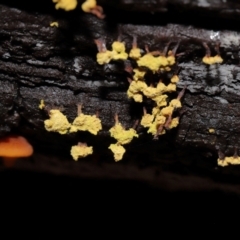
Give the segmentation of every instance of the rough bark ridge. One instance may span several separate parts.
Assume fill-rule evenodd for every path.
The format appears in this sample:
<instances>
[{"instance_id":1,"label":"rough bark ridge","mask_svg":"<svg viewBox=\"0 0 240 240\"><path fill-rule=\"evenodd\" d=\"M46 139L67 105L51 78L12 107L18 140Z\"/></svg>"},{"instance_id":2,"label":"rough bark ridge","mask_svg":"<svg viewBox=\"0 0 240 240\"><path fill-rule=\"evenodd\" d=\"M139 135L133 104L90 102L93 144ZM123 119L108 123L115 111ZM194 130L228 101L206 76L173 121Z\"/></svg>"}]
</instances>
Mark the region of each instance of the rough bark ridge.
<instances>
[{"instance_id":1,"label":"rough bark ridge","mask_svg":"<svg viewBox=\"0 0 240 240\"><path fill-rule=\"evenodd\" d=\"M105 38L109 49L111 44L120 35L126 44L127 51L131 49L133 36L137 37L139 47L144 49L145 45L149 46L150 50L161 50L170 42L170 50L180 41L178 53L185 53L179 56L177 66L173 71L181 67L180 75L179 90L187 85L187 90L183 100L183 108L179 127L162 137L156 143L140 127L138 131L142 135L129 146L125 159L129 159L136 164L142 154L151 155L151 160L139 161L152 166L157 162L168 165L176 162L173 158L182 158L184 163L189 163L189 156L197 165L201 165L196 152L203 149L205 153L200 158L207 166L214 167L218 148L229 154L233 154L234 148L239 146L239 127L240 115L238 111L240 102L239 93L240 86L239 61L239 52L238 48L240 36L239 32L234 30L235 23L239 21L238 4L217 2L211 4L206 1L185 2L175 1L98 1L104 8L107 18L103 20L98 19L94 16L82 12L79 5L75 11L70 12L56 11L51 1L43 1L28 5L21 1L21 3L1 1L0 14L0 134L4 135L11 132L23 134L31 140L37 152L50 152L67 156L70 146L80 141L85 141L94 146L96 155L89 158L113 161L107 146L113 140L109 138L108 129L114 124L113 117L115 113L119 114L120 119L124 126L129 127L133 125L135 120L141 118L143 106L149 107L149 103L137 104L129 100L126 95L126 91L129 85L123 63L113 62L104 66L98 65L96 61L97 49L93 39ZM84 104L84 112L91 115L100 110L100 115L103 125L103 130L97 138L84 133L65 136L48 132L44 129L43 122L47 117L47 113L38 109L40 99L44 99L47 106L64 108L64 112L71 121L76 117L76 104L80 103ZM207 67L200 61L205 54L202 42L207 42L213 53L216 42L221 42L221 55L225 62L219 66ZM59 21L59 28L49 27L52 21ZM63 166L56 160L55 167L63 170ZM192 157L189 149L193 149L195 156ZM214 129L215 133L209 133L209 129ZM213 159L204 158L213 155ZM188 153L183 153L184 148Z\"/></svg>"}]
</instances>

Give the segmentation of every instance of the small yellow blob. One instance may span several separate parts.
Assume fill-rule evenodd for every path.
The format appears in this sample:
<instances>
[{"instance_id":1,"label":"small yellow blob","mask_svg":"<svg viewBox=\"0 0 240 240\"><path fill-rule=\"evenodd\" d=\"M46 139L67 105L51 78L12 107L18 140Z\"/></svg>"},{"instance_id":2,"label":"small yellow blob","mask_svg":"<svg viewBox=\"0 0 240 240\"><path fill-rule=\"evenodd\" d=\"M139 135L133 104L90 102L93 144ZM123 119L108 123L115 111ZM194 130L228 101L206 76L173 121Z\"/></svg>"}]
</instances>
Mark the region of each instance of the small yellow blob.
<instances>
[{"instance_id":1,"label":"small yellow blob","mask_svg":"<svg viewBox=\"0 0 240 240\"><path fill-rule=\"evenodd\" d=\"M133 79L136 81L140 80L144 80L144 75L145 77L146 72L138 69L133 69L134 74Z\"/></svg>"},{"instance_id":2,"label":"small yellow blob","mask_svg":"<svg viewBox=\"0 0 240 240\"><path fill-rule=\"evenodd\" d=\"M172 92L176 91L176 84L170 83L167 85L166 91L168 92Z\"/></svg>"},{"instance_id":3,"label":"small yellow blob","mask_svg":"<svg viewBox=\"0 0 240 240\"><path fill-rule=\"evenodd\" d=\"M215 63L222 63L223 61L224 60L220 57L222 56L217 55L215 56L214 57Z\"/></svg>"},{"instance_id":4,"label":"small yellow blob","mask_svg":"<svg viewBox=\"0 0 240 240\"><path fill-rule=\"evenodd\" d=\"M112 47L113 51L115 51L119 53L124 52L125 52L125 46L123 42L115 41L112 43Z\"/></svg>"},{"instance_id":5,"label":"small yellow blob","mask_svg":"<svg viewBox=\"0 0 240 240\"><path fill-rule=\"evenodd\" d=\"M146 87L143 91L143 93L146 97L150 98L153 98L157 96L159 93L158 89L154 87L148 86L150 87Z\"/></svg>"},{"instance_id":6,"label":"small yellow blob","mask_svg":"<svg viewBox=\"0 0 240 240\"><path fill-rule=\"evenodd\" d=\"M133 48L130 50L129 57L136 60L138 60L141 56L141 52L140 48Z\"/></svg>"},{"instance_id":7,"label":"small yellow blob","mask_svg":"<svg viewBox=\"0 0 240 240\"><path fill-rule=\"evenodd\" d=\"M221 160L223 159L218 159L217 162L218 166L222 166L223 167L228 166L228 162L226 161L224 160L226 159Z\"/></svg>"},{"instance_id":8,"label":"small yellow blob","mask_svg":"<svg viewBox=\"0 0 240 240\"><path fill-rule=\"evenodd\" d=\"M89 12L87 13L91 12L91 10L97 6L97 4L96 0L86 0L81 6L81 7L84 12Z\"/></svg>"},{"instance_id":9,"label":"small yellow blob","mask_svg":"<svg viewBox=\"0 0 240 240\"><path fill-rule=\"evenodd\" d=\"M97 53L97 60L98 64L102 65L105 64L109 63L111 61L112 57L112 52L108 50L104 51L106 52L101 52Z\"/></svg>"},{"instance_id":10,"label":"small yellow blob","mask_svg":"<svg viewBox=\"0 0 240 240\"><path fill-rule=\"evenodd\" d=\"M86 143L78 143L78 145L74 146L72 146L71 151L70 150L71 155L76 162L79 158L83 158L93 153L93 149L92 146L88 147Z\"/></svg>"},{"instance_id":11,"label":"small yellow blob","mask_svg":"<svg viewBox=\"0 0 240 240\"><path fill-rule=\"evenodd\" d=\"M211 128L207 131L209 131L209 133L215 133L215 129Z\"/></svg>"},{"instance_id":12,"label":"small yellow blob","mask_svg":"<svg viewBox=\"0 0 240 240\"><path fill-rule=\"evenodd\" d=\"M164 116L167 116L172 115L174 108L170 106L166 107L165 107L161 109L160 114Z\"/></svg>"},{"instance_id":13,"label":"small yellow blob","mask_svg":"<svg viewBox=\"0 0 240 240\"><path fill-rule=\"evenodd\" d=\"M155 115L160 114L160 108L158 107L154 107L152 110L152 115L157 116Z\"/></svg>"},{"instance_id":14,"label":"small yellow blob","mask_svg":"<svg viewBox=\"0 0 240 240\"><path fill-rule=\"evenodd\" d=\"M157 115L154 122L157 124L155 125L163 125L165 123L166 119L166 117L161 115Z\"/></svg>"},{"instance_id":15,"label":"small yellow blob","mask_svg":"<svg viewBox=\"0 0 240 240\"><path fill-rule=\"evenodd\" d=\"M176 99L175 99L171 100L171 101L169 105L170 106L174 108L181 108L182 106L180 100Z\"/></svg>"},{"instance_id":16,"label":"small yellow blob","mask_svg":"<svg viewBox=\"0 0 240 240\"><path fill-rule=\"evenodd\" d=\"M217 55L213 57L209 56L204 56L202 60L203 62L204 63L210 65L218 63L222 63L223 62L223 58L222 60L221 56Z\"/></svg>"},{"instance_id":17,"label":"small yellow blob","mask_svg":"<svg viewBox=\"0 0 240 240\"><path fill-rule=\"evenodd\" d=\"M142 94L138 93L134 93L136 94L133 94L132 98L133 98L135 102L142 102L143 101L143 97Z\"/></svg>"},{"instance_id":18,"label":"small yellow blob","mask_svg":"<svg viewBox=\"0 0 240 240\"><path fill-rule=\"evenodd\" d=\"M83 114L84 113L80 113L74 120L70 129L70 132L84 131L88 131L93 134L96 135L97 135L98 131L100 131L102 128L101 120L95 115L92 116Z\"/></svg>"},{"instance_id":19,"label":"small yellow blob","mask_svg":"<svg viewBox=\"0 0 240 240\"><path fill-rule=\"evenodd\" d=\"M50 25L52 27L59 27L59 23L55 21L56 22L51 22Z\"/></svg>"},{"instance_id":20,"label":"small yellow blob","mask_svg":"<svg viewBox=\"0 0 240 240\"><path fill-rule=\"evenodd\" d=\"M218 159L217 161L218 165L224 167L230 165L239 165L240 163L240 157L236 156L236 157L234 156L232 157L226 157L222 160L223 159Z\"/></svg>"},{"instance_id":21,"label":"small yellow blob","mask_svg":"<svg viewBox=\"0 0 240 240\"><path fill-rule=\"evenodd\" d=\"M162 107L167 105L167 101L166 100L168 96L165 94L164 95L160 95L156 97L152 98L156 103L158 107Z\"/></svg>"},{"instance_id":22,"label":"small yellow blob","mask_svg":"<svg viewBox=\"0 0 240 240\"><path fill-rule=\"evenodd\" d=\"M172 75L171 82L176 84L177 83L179 82L179 78L178 75L174 75L173 77Z\"/></svg>"},{"instance_id":23,"label":"small yellow blob","mask_svg":"<svg viewBox=\"0 0 240 240\"><path fill-rule=\"evenodd\" d=\"M162 128L162 130L158 132L158 129L161 125L158 124L154 121L150 126L148 130L148 133L150 133L155 136L156 134L161 135L162 135L166 133L165 129Z\"/></svg>"},{"instance_id":24,"label":"small yellow blob","mask_svg":"<svg viewBox=\"0 0 240 240\"><path fill-rule=\"evenodd\" d=\"M144 114L141 120L141 123L140 124L144 127L150 127L154 119L154 115L148 114Z\"/></svg>"},{"instance_id":25,"label":"small yellow blob","mask_svg":"<svg viewBox=\"0 0 240 240\"><path fill-rule=\"evenodd\" d=\"M128 91L127 89L127 94L129 98L134 98L134 97L138 99L142 99L141 98L140 96L137 96L135 95L141 93L139 92L143 92L143 91L147 86L147 84L145 82L141 81L132 81L129 86Z\"/></svg>"},{"instance_id":26,"label":"small yellow blob","mask_svg":"<svg viewBox=\"0 0 240 240\"><path fill-rule=\"evenodd\" d=\"M177 127L179 123L179 118L177 117L175 118L173 118L169 126L169 130L170 129Z\"/></svg>"},{"instance_id":27,"label":"small yellow blob","mask_svg":"<svg viewBox=\"0 0 240 240\"><path fill-rule=\"evenodd\" d=\"M148 53L146 54L138 60L137 61L138 66L141 67L146 67L153 71L153 72L157 72L159 69L159 63L158 59L151 54L152 53Z\"/></svg>"},{"instance_id":28,"label":"small yellow blob","mask_svg":"<svg viewBox=\"0 0 240 240\"><path fill-rule=\"evenodd\" d=\"M109 131L111 135L111 137L115 138L118 142L117 143L122 145L130 143L132 141L133 137L138 137L138 135L134 129L132 128L128 129L130 130L125 130L121 124L122 123L116 123Z\"/></svg>"},{"instance_id":29,"label":"small yellow blob","mask_svg":"<svg viewBox=\"0 0 240 240\"><path fill-rule=\"evenodd\" d=\"M44 121L45 127L46 130L49 131L58 132L61 134L66 134L71 126L71 125L68 121L65 115L64 115L58 110L50 110L49 114L50 118L50 119Z\"/></svg>"},{"instance_id":30,"label":"small yellow blob","mask_svg":"<svg viewBox=\"0 0 240 240\"><path fill-rule=\"evenodd\" d=\"M64 11L69 11L75 9L77 5L77 0L53 0L54 3L58 3L55 6L56 9L60 9L59 8L66 10Z\"/></svg>"},{"instance_id":31,"label":"small yellow blob","mask_svg":"<svg viewBox=\"0 0 240 240\"><path fill-rule=\"evenodd\" d=\"M128 55L125 51L125 46L123 42L115 41L114 43L113 41L112 47L113 51L112 49L112 59L115 60L126 60L128 57Z\"/></svg>"},{"instance_id":32,"label":"small yellow blob","mask_svg":"<svg viewBox=\"0 0 240 240\"><path fill-rule=\"evenodd\" d=\"M164 93L167 89L167 87L164 83L160 82L157 84L157 90L160 94Z\"/></svg>"},{"instance_id":33,"label":"small yellow blob","mask_svg":"<svg viewBox=\"0 0 240 240\"><path fill-rule=\"evenodd\" d=\"M45 106L44 100L40 100L39 109L41 109L42 110Z\"/></svg>"},{"instance_id":34,"label":"small yellow blob","mask_svg":"<svg viewBox=\"0 0 240 240\"><path fill-rule=\"evenodd\" d=\"M126 151L124 147L118 144L111 144L109 147L109 148L114 154L114 158L115 162L122 160L123 156L125 152Z\"/></svg>"},{"instance_id":35,"label":"small yellow blob","mask_svg":"<svg viewBox=\"0 0 240 240\"><path fill-rule=\"evenodd\" d=\"M175 64L175 57L173 56L169 56L167 57L168 65L170 65L171 66Z\"/></svg>"},{"instance_id":36,"label":"small yellow blob","mask_svg":"<svg viewBox=\"0 0 240 240\"><path fill-rule=\"evenodd\" d=\"M165 67L169 65L169 64L166 57L162 56L158 56L160 57L157 57L157 59L159 63L159 67Z\"/></svg>"}]
</instances>

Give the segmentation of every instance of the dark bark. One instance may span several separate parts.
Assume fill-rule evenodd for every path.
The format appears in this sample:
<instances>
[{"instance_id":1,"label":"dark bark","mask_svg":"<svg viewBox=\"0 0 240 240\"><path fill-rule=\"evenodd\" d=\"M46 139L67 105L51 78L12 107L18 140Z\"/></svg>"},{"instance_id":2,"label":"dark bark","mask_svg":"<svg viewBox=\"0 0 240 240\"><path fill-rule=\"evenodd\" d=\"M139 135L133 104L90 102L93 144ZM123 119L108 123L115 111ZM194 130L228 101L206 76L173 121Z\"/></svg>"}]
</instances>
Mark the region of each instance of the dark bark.
<instances>
[{"instance_id":1,"label":"dark bark","mask_svg":"<svg viewBox=\"0 0 240 240\"><path fill-rule=\"evenodd\" d=\"M55 11L52 1L43 1L28 5L23 2L19 3L2 1L0 8L0 124L0 135L15 133L25 135L33 144L39 155L34 158L35 164L19 163L18 168L39 168L41 159L47 167L42 167L46 170L70 173L76 165L68 155L70 147L80 141L85 141L94 146L95 154L87 159L103 162L113 161L111 154L107 147L114 139L110 139L108 131L114 123L113 116L118 112L120 120L126 128L130 127L141 117L143 105L150 109L150 105L148 101L138 105L127 98L126 93L129 84L127 80L128 75L124 70L124 64L120 62L112 62L104 66L98 65L96 61L97 49L93 39L105 38L108 46L120 36L125 41L128 52L131 48L133 36L137 37L139 46L143 49L146 44L152 50L162 50L171 41L171 50L180 41L178 53L185 53L177 58L178 62L172 73L181 67L178 91L187 86L183 101L183 107L179 114L181 118L179 127L163 136L156 143L141 127L137 128L141 136L128 146L124 162L128 164L156 167L151 176L158 170L160 164L177 172L181 171L181 166L189 166L190 171L203 165L207 175L211 175L216 163L218 148L227 154L232 155L235 147L239 147L239 125L240 115L238 111L240 102L238 91L240 78L239 71L239 52L238 48L240 35L235 29L239 20L238 4L217 2L207 5L204 0L186 4L179 1L101 1L107 16L103 21L92 15L83 13L80 8L71 12ZM50 133L45 130L43 121L48 118L47 112L38 108L41 99L44 99L49 109L55 107L62 108L71 122L77 114L76 104L84 104L84 113L93 114L98 110L103 124L103 129L97 137L84 133L62 136L56 133ZM221 55L224 60L223 65L207 67L200 61L205 54L202 42L207 42L213 51L217 42L221 42ZM69 169L61 165L61 153L67 162ZM117 178L123 178L124 169L118 168ZM51 21L59 21L59 28L49 26ZM51 162L47 154L53 154L59 157ZM77 172L84 176L81 163ZM210 128L215 129L215 133L209 133ZM99 169L89 176L97 175ZM137 178L135 173L132 178Z\"/></svg>"}]
</instances>

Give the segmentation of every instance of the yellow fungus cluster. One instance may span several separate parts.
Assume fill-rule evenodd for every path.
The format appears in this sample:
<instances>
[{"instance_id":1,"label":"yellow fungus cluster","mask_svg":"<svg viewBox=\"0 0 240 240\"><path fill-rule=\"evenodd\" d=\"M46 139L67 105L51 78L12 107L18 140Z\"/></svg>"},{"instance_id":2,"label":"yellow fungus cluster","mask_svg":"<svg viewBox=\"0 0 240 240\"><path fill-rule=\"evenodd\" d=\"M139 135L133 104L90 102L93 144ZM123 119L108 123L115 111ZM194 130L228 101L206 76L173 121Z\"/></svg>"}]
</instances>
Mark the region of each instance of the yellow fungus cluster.
<instances>
[{"instance_id":1,"label":"yellow fungus cluster","mask_svg":"<svg viewBox=\"0 0 240 240\"><path fill-rule=\"evenodd\" d=\"M76 162L79 158L83 158L93 153L93 149L92 146L88 147L86 143L78 143L78 145L72 146L71 151L70 150L71 155Z\"/></svg>"},{"instance_id":2,"label":"yellow fungus cluster","mask_svg":"<svg viewBox=\"0 0 240 240\"><path fill-rule=\"evenodd\" d=\"M158 73L164 71L170 71L176 60L175 58L176 48L172 51L165 50L163 54L157 51L153 52L149 52L146 46L146 53L142 57L141 49L137 47L136 37L135 39L134 37L132 49L130 50L129 55L126 53L126 49L124 43L117 41L113 42L112 47L112 51L106 49L105 43L101 40L95 40L98 48L97 58L97 62L101 65L109 63L112 60L126 60L128 57L136 61L137 67L127 72L132 73L132 79L128 78L130 84L127 93L128 98L132 98L136 102L143 102L144 97L152 100L155 104L152 110L152 114L149 114L145 111L141 121L141 125L146 128L148 128L148 132L156 137L157 136L165 133L166 129L170 129L178 126L179 122L179 117L172 118L174 110L182 107L181 101L182 93L175 99L170 100L169 102L167 93L176 92L177 87L176 86L179 81L178 75L174 74L167 85L161 81L155 86L153 85L148 86L145 80L148 69L154 73ZM114 154L115 161L121 160L125 151L122 145L126 144L131 142L133 138L138 136L134 129L125 130L121 124L117 120L114 127L109 130L112 137L117 140L117 144L111 144L109 148Z\"/></svg>"},{"instance_id":3,"label":"yellow fungus cluster","mask_svg":"<svg viewBox=\"0 0 240 240\"><path fill-rule=\"evenodd\" d=\"M51 22L50 25L52 27L59 27L59 23L55 21L56 22Z\"/></svg>"},{"instance_id":4,"label":"yellow fungus cluster","mask_svg":"<svg viewBox=\"0 0 240 240\"><path fill-rule=\"evenodd\" d=\"M137 134L135 129L131 128L129 130L125 130L125 129L122 125L118 120L118 116L116 114L115 121L115 125L109 130L111 137L115 138L117 141L117 143L115 144L111 144L109 147L110 150L114 153L114 157L115 161L117 161L121 160L125 151L124 147L121 146L130 143L134 137L138 137L138 134Z\"/></svg>"},{"instance_id":5,"label":"yellow fungus cluster","mask_svg":"<svg viewBox=\"0 0 240 240\"><path fill-rule=\"evenodd\" d=\"M129 53L129 57L135 60L136 60L140 59L141 55L141 49L136 47L134 48L132 48Z\"/></svg>"},{"instance_id":6,"label":"yellow fungus cluster","mask_svg":"<svg viewBox=\"0 0 240 240\"><path fill-rule=\"evenodd\" d=\"M89 115L85 115L82 113L78 115L73 122L69 131L70 133L80 131L89 131L91 134L96 135L97 135L98 131L99 131L102 129L101 120L95 115L91 116Z\"/></svg>"},{"instance_id":7,"label":"yellow fungus cluster","mask_svg":"<svg viewBox=\"0 0 240 240\"><path fill-rule=\"evenodd\" d=\"M78 108L78 115L74 120L72 124L68 121L67 117L59 110L55 109L53 109L49 111L49 117L51 118L44 121L45 129L52 132L57 132L61 134L66 134L79 131L88 131L92 134L97 135L97 134L102 128L101 120L96 116L98 115L86 115L82 113L81 109L81 105L79 105ZM93 152L92 147L86 147L88 146L84 143L80 143L77 145L72 147L71 150L71 154L74 160L77 161L79 157L80 158L81 158L85 157ZM39 109L44 104L43 100L41 100L41 102L39 106Z\"/></svg>"},{"instance_id":8,"label":"yellow fungus cluster","mask_svg":"<svg viewBox=\"0 0 240 240\"><path fill-rule=\"evenodd\" d=\"M57 132L61 134L65 134L68 133L69 128L70 130L71 125L68 121L68 120L65 115L60 112L60 110L54 109L52 110L50 110L49 115L50 119L44 121L45 127L46 130L49 131Z\"/></svg>"},{"instance_id":9,"label":"yellow fungus cluster","mask_svg":"<svg viewBox=\"0 0 240 240\"><path fill-rule=\"evenodd\" d=\"M66 11L74 10L76 8L77 4L77 0L53 0L54 3L56 3L55 8L58 9L60 8Z\"/></svg>"},{"instance_id":10,"label":"yellow fungus cluster","mask_svg":"<svg viewBox=\"0 0 240 240\"><path fill-rule=\"evenodd\" d=\"M220 55L217 55L213 57L209 56L204 56L202 60L203 62L204 63L208 65L210 65L218 63L222 63L223 61L223 60Z\"/></svg>"},{"instance_id":11,"label":"yellow fungus cluster","mask_svg":"<svg viewBox=\"0 0 240 240\"><path fill-rule=\"evenodd\" d=\"M49 117L50 115L50 119L44 121L45 127L47 131L59 132L61 134L65 134L80 131L88 131L93 134L96 135L102 128L101 120L95 115L86 115L81 112L81 107L79 107L79 111L78 115L74 120L72 124L69 123L65 115L58 110L50 110Z\"/></svg>"},{"instance_id":12,"label":"yellow fungus cluster","mask_svg":"<svg viewBox=\"0 0 240 240\"><path fill-rule=\"evenodd\" d=\"M174 56L170 54L167 56L156 56L156 57L151 53L146 53L144 56L140 57L137 61L138 66L141 67L146 67L152 71L154 73L159 71L160 70L165 71L163 70L168 71L172 68L169 68L175 64L175 56Z\"/></svg>"},{"instance_id":13,"label":"yellow fungus cluster","mask_svg":"<svg viewBox=\"0 0 240 240\"><path fill-rule=\"evenodd\" d=\"M98 18L102 19L106 16L103 14L103 10L101 6L97 5L97 1L95 0L86 0L81 6L82 10L87 13L91 13L97 16Z\"/></svg>"},{"instance_id":14,"label":"yellow fungus cluster","mask_svg":"<svg viewBox=\"0 0 240 240\"><path fill-rule=\"evenodd\" d=\"M99 40L95 41L97 45L104 45L104 47L98 47L99 51L96 56L98 64L103 65L108 63L112 60L125 60L128 58L128 54L126 52L125 45L123 42L117 41L113 42L112 45L112 51L106 49L105 45L101 39L97 39Z\"/></svg>"},{"instance_id":15,"label":"yellow fungus cluster","mask_svg":"<svg viewBox=\"0 0 240 240\"><path fill-rule=\"evenodd\" d=\"M114 158L115 162L122 160L123 156L125 152L126 151L124 147L118 144L111 144L109 147L109 148L114 154Z\"/></svg>"},{"instance_id":16,"label":"yellow fungus cluster","mask_svg":"<svg viewBox=\"0 0 240 240\"><path fill-rule=\"evenodd\" d=\"M226 157L223 159L218 158L217 162L219 166L226 167L224 166L233 165L239 165L240 163L240 157L236 156L231 156L233 157Z\"/></svg>"}]
</instances>

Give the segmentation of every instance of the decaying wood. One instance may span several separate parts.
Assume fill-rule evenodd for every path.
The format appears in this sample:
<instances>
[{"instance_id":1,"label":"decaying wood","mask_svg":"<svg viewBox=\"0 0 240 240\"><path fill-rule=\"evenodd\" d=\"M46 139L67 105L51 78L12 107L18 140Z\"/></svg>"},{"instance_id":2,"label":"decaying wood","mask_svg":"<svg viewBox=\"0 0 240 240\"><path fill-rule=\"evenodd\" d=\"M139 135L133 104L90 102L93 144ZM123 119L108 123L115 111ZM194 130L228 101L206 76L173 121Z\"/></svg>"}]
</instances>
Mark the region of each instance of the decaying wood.
<instances>
[{"instance_id":1,"label":"decaying wood","mask_svg":"<svg viewBox=\"0 0 240 240\"><path fill-rule=\"evenodd\" d=\"M232 156L235 147L240 147L239 129L240 115L239 108L240 102L239 91L240 87L239 60L239 47L240 33L234 29L233 20L237 22L239 18L238 5L231 5L224 4L220 1L208 6L201 5L204 1L195 1L199 4L184 4L179 1L143 1L137 4L133 1L122 1L118 4L102 1L107 17L103 21L92 15L83 13L80 8L72 12L56 11L50 0L25 7L24 3L1 3L0 11L0 135L15 133L24 135L33 143L37 152L46 153L50 152L59 155L63 154L69 159L68 155L70 146L80 141L86 141L96 149L92 159L99 161L114 161L107 147L112 140L109 136L108 130L114 123L114 115L118 113L120 120L126 128L130 127L141 117L144 106L150 109L149 101L139 105L128 99L126 93L129 84L127 80L128 74L124 69L124 62L112 62L104 66L98 65L96 61L97 49L93 39L105 38L108 49L119 36L125 42L128 52L131 48L133 37L137 37L138 46L144 50L146 44L150 50L162 50L170 42L170 50L180 42L177 59L178 63L171 73L177 72L180 68L178 91L187 86L186 92L183 98L183 109L178 113L181 118L179 127L165 135L155 142L142 128L138 127L140 137L127 147L126 159L131 159L132 163L139 163L138 158L143 155L151 156L151 160L145 160L143 164L155 165L157 161L168 165L165 160L169 158L196 159L198 152L202 152L201 157L207 166L215 167L218 149ZM104 127L98 137L85 133L62 136L56 133L50 133L45 130L43 121L48 118L47 112L38 108L41 98L45 101L48 108L62 108L71 122L77 115L77 104L83 104L85 113L94 115L98 110ZM214 47L220 42L220 53L224 60L223 64L207 67L202 62L202 58L205 54L204 41L208 44L214 55ZM59 21L59 28L49 27L52 21ZM212 19L213 12L216 18L215 22L208 25L208 19ZM206 18L195 25L197 17L204 17ZM200 13L195 19L189 19L194 13ZM214 133L210 133L208 129L214 129ZM174 160L169 160L171 165ZM150 12L156 13L151 16ZM191 151L195 152L193 157Z\"/></svg>"}]
</instances>

